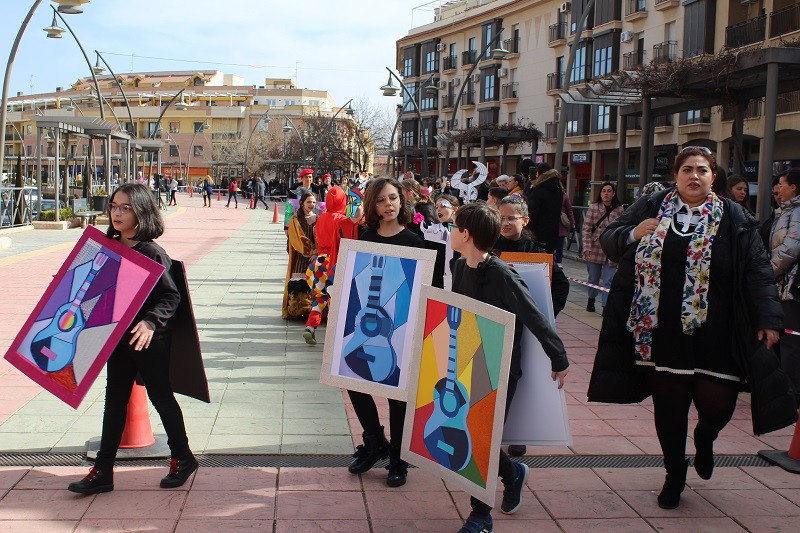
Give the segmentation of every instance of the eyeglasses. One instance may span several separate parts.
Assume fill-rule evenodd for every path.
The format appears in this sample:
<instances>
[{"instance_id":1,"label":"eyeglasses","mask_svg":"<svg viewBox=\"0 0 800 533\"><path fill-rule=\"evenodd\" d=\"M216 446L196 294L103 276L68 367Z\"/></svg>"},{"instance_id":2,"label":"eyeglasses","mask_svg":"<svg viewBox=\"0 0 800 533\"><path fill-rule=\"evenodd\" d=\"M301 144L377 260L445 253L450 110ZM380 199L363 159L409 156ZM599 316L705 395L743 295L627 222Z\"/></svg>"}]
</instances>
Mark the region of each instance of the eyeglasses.
<instances>
[{"instance_id":1,"label":"eyeglasses","mask_svg":"<svg viewBox=\"0 0 800 533\"><path fill-rule=\"evenodd\" d=\"M712 151L708 148L703 146L688 146L684 148L678 153L683 153L687 151L695 149L699 150L707 155L712 155Z\"/></svg>"},{"instance_id":2,"label":"eyeglasses","mask_svg":"<svg viewBox=\"0 0 800 533\"><path fill-rule=\"evenodd\" d=\"M128 214L133 209L132 205L127 203L119 204L113 202L108 205L108 209L109 213L114 213L112 212L117 211L123 214Z\"/></svg>"},{"instance_id":3,"label":"eyeglasses","mask_svg":"<svg viewBox=\"0 0 800 533\"><path fill-rule=\"evenodd\" d=\"M506 216L508 217L501 216L501 223L509 222L512 223L518 220L522 220L525 218L521 216L515 216L511 215L513 216Z\"/></svg>"}]
</instances>

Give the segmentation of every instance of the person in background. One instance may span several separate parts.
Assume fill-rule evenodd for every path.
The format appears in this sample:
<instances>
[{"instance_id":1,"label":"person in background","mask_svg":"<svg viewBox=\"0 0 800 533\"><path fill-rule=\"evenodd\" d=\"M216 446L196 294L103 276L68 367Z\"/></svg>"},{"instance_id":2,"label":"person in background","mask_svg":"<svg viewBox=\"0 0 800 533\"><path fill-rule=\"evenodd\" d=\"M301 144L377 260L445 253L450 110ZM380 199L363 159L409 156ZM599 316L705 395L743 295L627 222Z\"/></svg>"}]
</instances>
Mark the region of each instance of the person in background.
<instances>
[{"instance_id":1,"label":"person in background","mask_svg":"<svg viewBox=\"0 0 800 533\"><path fill-rule=\"evenodd\" d=\"M540 242L544 243L546 252L554 254L558 246L560 224L564 192L560 180L560 173L545 163L540 163L537 167L537 176L533 183L527 199L531 220L528 227Z\"/></svg>"},{"instance_id":2,"label":"person in background","mask_svg":"<svg viewBox=\"0 0 800 533\"><path fill-rule=\"evenodd\" d=\"M232 198L235 203L235 208L238 208L238 193L240 190L236 179L231 179L228 188L229 197L226 206L228 209Z\"/></svg>"},{"instance_id":3,"label":"person in background","mask_svg":"<svg viewBox=\"0 0 800 533\"><path fill-rule=\"evenodd\" d=\"M772 184L770 206L771 204L771 214L761 225L759 232L764 243L765 249L770 250L770 235L772 227L774 223L776 213L775 212L780 205L780 178L786 174L785 172L773 180Z\"/></svg>"},{"instance_id":4,"label":"person in background","mask_svg":"<svg viewBox=\"0 0 800 533\"><path fill-rule=\"evenodd\" d=\"M488 199L486 203L494 207L498 207L501 200L507 196L508 196L508 191L505 187L497 186L489 189Z\"/></svg>"},{"instance_id":5,"label":"person in background","mask_svg":"<svg viewBox=\"0 0 800 533\"><path fill-rule=\"evenodd\" d=\"M269 210L269 206L266 201L266 185L261 177L256 177L253 188L254 198L253 205L253 209L257 209L259 200L265 206L265 210Z\"/></svg>"},{"instance_id":6,"label":"person in background","mask_svg":"<svg viewBox=\"0 0 800 533\"><path fill-rule=\"evenodd\" d=\"M749 187L748 182L744 177L736 175L731 175L727 180L727 197L730 198L745 209L751 216L755 214L750 206L749 195Z\"/></svg>"},{"instance_id":7,"label":"person in background","mask_svg":"<svg viewBox=\"0 0 800 533\"><path fill-rule=\"evenodd\" d=\"M616 271L616 263L609 261L601 247L600 238L608 225L620 216L624 210L616 194L616 186L610 182L604 182L601 186L596 201L591 204L587 212L582 229L583 257L586 262L589 283L597 285L602 278L602 286L610 289L612 279ZM589 286L588 293L587 312L595 312L595 300L599 290ZM601 301L604 309L606 304L608 293L603 292Z\"/></svg>"},{"instance_id":8,"label":"person in background","mask_svg":"<svg viewBox=\"0 0 800 533\"><path fill-rule=\"evenodd\" d=\"M310 262L316 254L316 248L315 225L318 217L315 211L317 202L315 195L309 192L304 192L300 199L300 208L290 222L288 235L289 249L289 256L282 309L282 319L300 318L307 315L311 312L312 300L311 288L307 282L306 275Z\"/></svg>"},{"instance_id":9,"label":"person in background","mask_svg":"<svg viewBox=\"0 0 800 533\"><path fill-rule=\"evenodd\" d=\"M562 207L562 213L559 225L559 233L557 247L555 253L555 263L561 265L563 258L564 247L568 236L569 236L571 229L575 227L576 223L572 205L568 195L565 191L563 194ZM563 224L566 221L568 225Z\"/></svg>"},{"instance_id":10,"label":"person in background","mask_svg":"<svg viewBox=\"0 0 800 533\"><path fill-rule=\"evenodd\" d=\"M509 176L508 175L509 179L506 185L509 195L517 194L522 196L523 192L524 180L520 174L514 174Z\"/></svg>"},{"instance_id":11,"label":"person in background","mask_svg":"<svg viewBox=\"0 0 800 533\"><path fill-rule=\"evenodd\" d=\"M503 174L499 176L494 180L496 186L505 188L508 193L508 186L507 186L510 180L510 179L509 175Z\"/></svg>"},{"instance_id":12,"label":"person in background","mask_svg":"<svg viewBox=\"0 0 800 533\"><path fill-rule=\"evenodd\" d=\"M213 184L210 179L210 176L206 176L203 182L202 189L203 196L204 202L204 207L206 206L211 207L211 202L213 191Z\"/></svg>"}]
</instances>

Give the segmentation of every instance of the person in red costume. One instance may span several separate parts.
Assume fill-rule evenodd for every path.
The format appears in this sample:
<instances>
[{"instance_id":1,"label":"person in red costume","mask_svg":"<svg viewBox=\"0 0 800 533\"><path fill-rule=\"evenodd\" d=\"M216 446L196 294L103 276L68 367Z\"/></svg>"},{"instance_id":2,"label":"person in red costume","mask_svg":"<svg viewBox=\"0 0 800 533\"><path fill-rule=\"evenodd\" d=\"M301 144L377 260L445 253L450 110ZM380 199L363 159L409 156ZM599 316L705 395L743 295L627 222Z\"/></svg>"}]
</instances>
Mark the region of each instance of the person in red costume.
<instances>
[{"instance_id":1,"label":"person in red costume","mask_svg":"<svg viewBox=\"0 0 800 533\"><path fill-rule=\"evenodd\" d=\"M341 187L335 186L328 191L326 198L326 210L318 216L315 228L317 244L317 257L310 262L306 275L307 280L312 290L312 309L307 320L303 335L305 341L309 344L316 344L315 332L321 322L323 313L330 299L327 289L333 284L334 275L340 237L338 229L341 221L346 219L345 211L347 199L347 195ZM360 209L352 217L354 221L360 220L362 214Z\"/></svg>"}]
</instances>

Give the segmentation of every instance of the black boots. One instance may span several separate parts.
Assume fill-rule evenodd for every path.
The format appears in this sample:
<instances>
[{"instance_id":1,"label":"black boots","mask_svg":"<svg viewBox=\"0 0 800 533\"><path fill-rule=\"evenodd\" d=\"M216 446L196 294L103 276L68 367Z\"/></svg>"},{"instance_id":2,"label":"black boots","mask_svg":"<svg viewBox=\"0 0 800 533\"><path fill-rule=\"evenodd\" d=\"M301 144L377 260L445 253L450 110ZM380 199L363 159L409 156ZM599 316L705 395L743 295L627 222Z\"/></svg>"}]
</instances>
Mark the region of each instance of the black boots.
<instances>
[{"instance_id":1,"label":"black boots","mask_svg":"<svg viewBox=\"0 0 800 533\"><path fill-rule=\"evenodd\" d=\"M382 425L379 434L371 435L365 432L363 435L363 440L364 444L357 446L356 451L353 455L354 459L348 469L351 474L360 474L365 472L372 468L377 461L388 458L389 452L389 444L384 435Z\"/></svg>"},{"instance_id":2,"label":"black boots","mask_svg":"<svg viewBox=\"0 0 800 533\"><path fill-rule=\"evenodd\" d=\"M594 312L596 311L595 304L595 298L589 298L587 304L586 311L589 312Z\"/></svg>"},{"instance_id":3,"label":"black boots","mask_svg":"<svg viewBox=\"0 0 800 533\"><path fill-rule=\"evenodd\" d=\"M199 465L198 462L194 456L187 459L179 460L173 457L170 462L170 469L168 475L161 480L160 485L161 488L174 488L182 486L193 472L196 471Z\"/></svg>"},{"instance_id":4,"label":"black boots","mask_svg":"<svg viewBox=\"0 0 800 533\"><path fill-rule=\"evenodd\" d=\"M664 485L658 497L658 504L661 509L674 509L679 506L680 496L684 489L685 485L688 466L688 462L685 458L671 465L665 458L665 464L667 472Z\"/></svg>"},{"instance_id":5,"label":"black boots","mask_svg":"<svg viewBox=\"0 0 800 533\"><path fill-rule=\"evenodd\" d=\"M398 487L403 486L406 482L407 477L408 463L400 458L400 447L397 443L390 446L389 463L386 469L389 470L386 483L390 487Z\"/></svg>"},{"instance_id":6,"label":"black boots","mask_svg":"<svg viewBox=\"0 0 800 533\"><path fill-rule=\"evenodd\" d=\"M694 460L694 467L700 478L707 480L711 478L713 473L714 465L713 446L714 438L709 438L700 431L698 426L694 431L694 438L696 450L696 454Z\"/></svg>"},{"instance_id":7,"label":"black boots","mask_svg":"<svg viewBox=\"0 0 800 533\"><path fill-rule=\"evenodd\" d=\"M87 475L80 481L71 483L68 487L69 491L81 494L88 495L112 491L114 489L113 480L113 469L110 468L102 470L92 467Z\"/></svg>"}]
</instances>

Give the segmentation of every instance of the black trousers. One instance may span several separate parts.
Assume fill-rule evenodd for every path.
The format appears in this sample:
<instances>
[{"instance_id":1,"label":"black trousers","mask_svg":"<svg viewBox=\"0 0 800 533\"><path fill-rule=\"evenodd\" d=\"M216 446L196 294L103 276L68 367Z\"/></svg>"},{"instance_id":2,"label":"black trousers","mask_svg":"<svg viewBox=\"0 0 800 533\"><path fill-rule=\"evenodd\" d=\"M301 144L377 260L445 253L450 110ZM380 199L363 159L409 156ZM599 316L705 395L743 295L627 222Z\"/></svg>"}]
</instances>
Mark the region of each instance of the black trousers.
<instances>
[{"instance_id":1,"label":"black trousers","mask_svg":"<svg viewBox=\"0 0 800 533\"><path fill-rule=\"evenodd\" d=\"M688 430L688 416L690 407L693 402L698 414L697 433L706 441L713 441L730 420L734 412L738 395L738 387L736 383L708 377L701 374L683 375L662 371L653 371L648 378L652 392L655 426L664 457L666 471L683 468L685 459Z\"/></svg>"},{"instance_id":2,"label":"black trousers","mask_svg":"<svg viewBox=\"0 0 800 533\"><path fill-rule=\"evenodd\" d=\"M181 460L189 458L192 454L189 447L182 412L171 388L169 380L170 337L153 339L148 349L137 352L128 343L127 334L112 354L107 363L107 386L101 443L95 464L98 469L105 469L113 467L125 425L130 394L138 372L142 376L150 400L159 414L166 432L172 457Z\"/></svg>"},{"instance_id":3,"label":"black trousers","mask_svg":"<svg viewBox=\"0 0 800 533\"><path fill-rule=\"evenodd\" d=\"M268 210L269 206L265 200L265 197L260 195L255 195L255 197L253 205L253 209L256 209L258 206L258 202L261 201Z\"/></svg>"},{"instance_id":4,"label":"black trousers","mask_svg":"<svg viewBox=\"0 0 800 533\"><path fill-rule=\"evenodd\" d=\"M501 448L498 471L498 475L504 483L508 483L514 480L516 473L514 463ZM505 410L504 420L507 419L509 409L517 388L518 381L516 378L509 376L506 405ZM471 497L471 506L474 513L485 515L489 514L493 507L474 497Z\"/></svg>"},{"instance_id":5,"label":"black trousers","mask_svg":"<svg viewBox=\"0 0 800 533\"><path fill-rule=\"evenodd\" d=\"M366 435L377 435L381 434L381 426L376 405L372 396L364 393L348 390L348 394L359 421ZM391 448L399 459L399 450L402 439L404 424L406 406L406 402L389 399L389 423Z\"/></svg>"}]
</instances>

